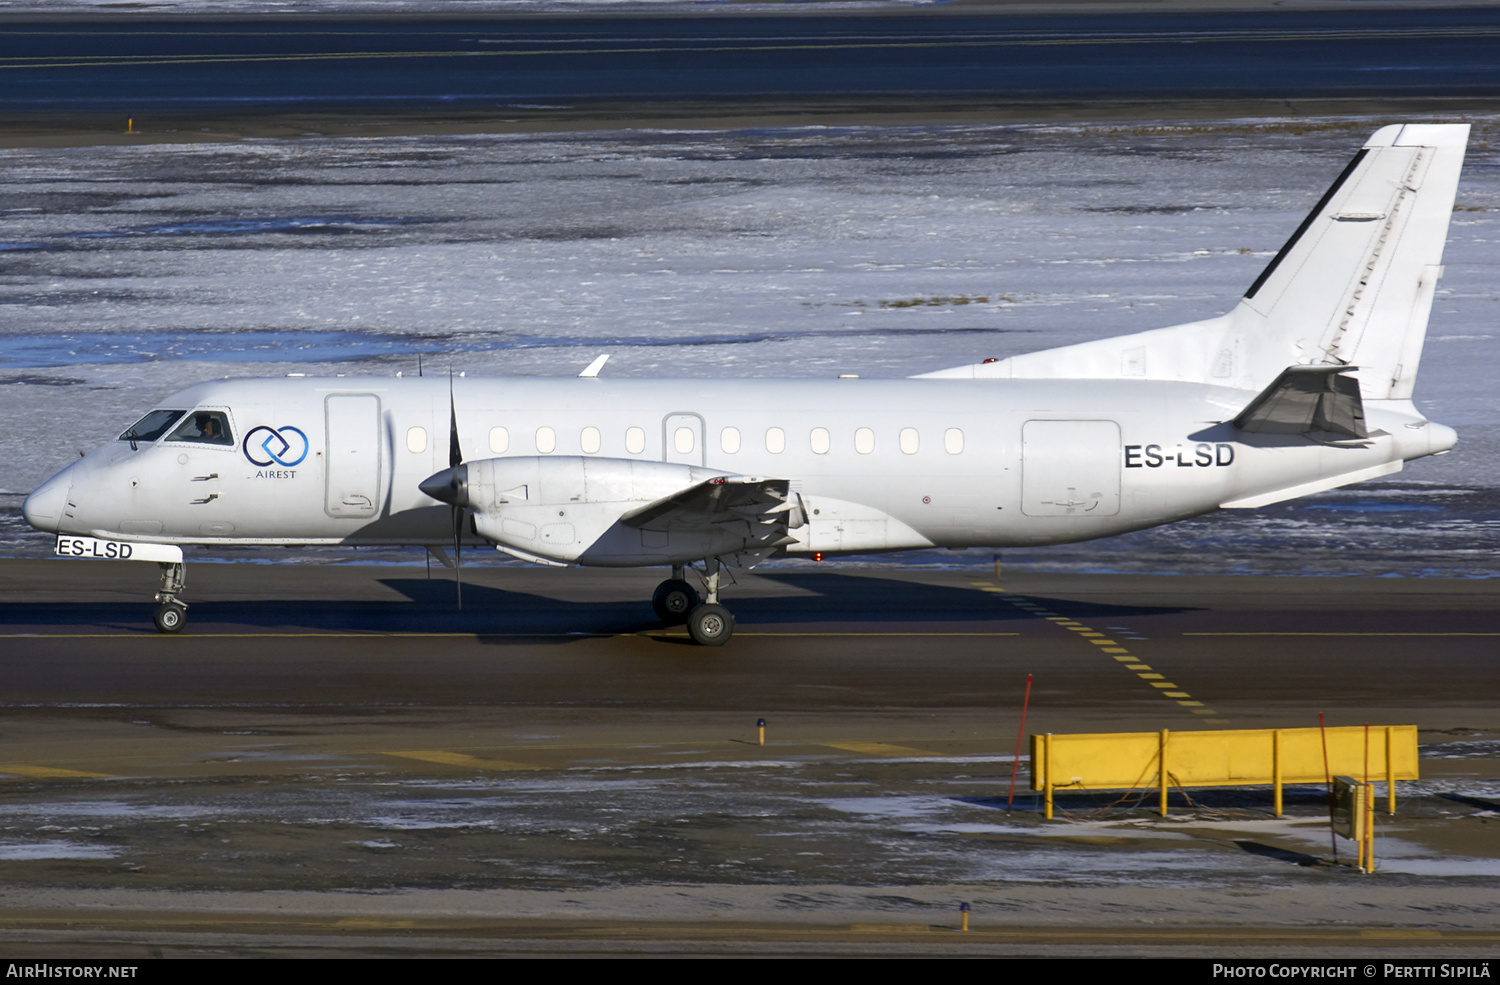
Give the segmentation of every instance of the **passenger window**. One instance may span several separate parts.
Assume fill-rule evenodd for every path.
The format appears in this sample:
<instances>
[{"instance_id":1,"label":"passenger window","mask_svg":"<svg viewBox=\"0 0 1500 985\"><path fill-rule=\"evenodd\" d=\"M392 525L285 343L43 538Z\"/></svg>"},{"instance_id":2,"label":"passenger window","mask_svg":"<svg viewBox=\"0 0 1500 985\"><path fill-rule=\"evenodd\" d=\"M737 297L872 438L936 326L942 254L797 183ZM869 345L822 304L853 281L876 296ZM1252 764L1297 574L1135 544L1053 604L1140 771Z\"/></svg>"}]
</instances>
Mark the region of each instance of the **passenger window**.
<instances>
[{"instance_id":1,"label":"passenger window","mask_svg":"<svg viewBox=\"0 0 1500 985\"><path fill-rule=\"evenodd\" d=\"M861 454L869 454L874 451L875 443L875 438L873 430L869 428L858 428L855 434L855 447L857 452Z\"/></svg>"},{"instance_id":2,"label":"passenger window","mask_svg":"<svg viewBox=\"0 0 1500 985\"><path fill-rule=\"evenodd\" d=\"M585 427L581 434L581 449L586 454L595 454L601 449L601 435L599 429L595 427Z\"/></svg>"},{"instance_id":3,"label":"passenger window","mask_svg":"<svg viewBox=\"0 0 1500 985\"><path fill-rule=\"evenodd\" d=\"M230 432L226 415L217 411L198 411L191 414L169 435L167 440L224 446L233 446L235 442Z\"/></svg>"},{"instance_id":4,"label":"passenger window","mask_svg":"<svg viewBox=\"0 0 1500 985\"><path fill-rule=\"evenodd\" d=\"M785 433L781 428L773 427L767 430L765 437L766 450L773 454L780 454L784 452L785 448Z\"/></svg>"},{"instance_id":5,"label":"passenger window","mask_svg":"<svg viewBox=\"0 0 1500 985\"><path fill-rule=\"evenodd\" d=\"M508 429L504 427L492 427L489 433L489 447L491 452L495 454L504 454L508 449L509 442Z\"/></svg>"},{"instance_id":6,"label":"passenger window","mask_svg":"<svg viewBox=\"0 0 1500 985\"><path fill-rule=\"evenodd\" d=\"M737 428L731 427L725 427L721 433L721 448L724 453L731 454L735 454L739 452L741 445L741 438L740 433Z\"/></svg>"},{"instance_id":7,"label":"passenger window","mask_svg":"<svg viewBox=\"0 0 1500 985\"><path fill-rule=\"evenodd\" d=\"M917 430L913 428L903 428L899 434L899 446L902 453L909 455L916 454L919 449L919 435Z\"/></svg>"},{"instance_id":8,"label":"passenger window","mask_svg":"<svg viewBox=\"0 0 1500 985\"><path fill-rule=\"evenodd\" d=\"M954 428L950 428L945 431L944 436L944 448L947 453L955 455L962 453L964 446L964 438L962 430Z\"/></svg>"},{"instance_id":9,"label":"passenger window","mask_svg":"<svg viewBox=\"0 0 1500 985\"><path fill-rule=\"evenodd\" d=\"M425 429L419 426L409 428L407 433L406 444L409 452L419 454L425 451L427 447L427 435Z\"/></svg>"},{"instance_id":10,"label":"passenger window","mask_svg":"<svg viewBox=\"0 0 1500 985\"><path fill-rule=\"evenodd\" d=\"M674 437L674 448L677 453L684 454L692 452L694 447L694 431L688 427L680 427L675 430Z\"/></svg>"},{"instance_id":11,"label":"passenger window","mask_svg":"<svg viewBox=\"0 0 1500 985\"><path fill-rule=\"evenodd\" d=\"M544 426L537 429L535 437L537 452L543 454L552 453L556 448L556 436L554 428Z\"/></svg>"},{"instance_id":12,"label":"passenger window","mask_svg":"<svg viewBox=\"0 0 1500 985\"><path fill-rule=\"evenodd\" d=\"M626 445L627 451L631 454L640 454L644 452L645 448L645 433L643 429L639 427L630 427L626 433Z\"/></svg>"},{"instance_id":13,"label":"passenger window","mask_svg":"<svg viewBox=\"0 0 1500 985\"><path fill-rule=\"evenodd\" d=\"M153 410L121 434L118 440L124 440L149 443L157 440L186 412L182 410Z\"/></svg>"},{"instance_id":14,"label":"passenger window","mask_svg":"<svg viewBox=\"0 0 1500 985\"><path fill-rule=\"evenodd\" d=\"M829 431L825 428L819 427L813 429L810 434L810 446L812 451L817 454L826 454L830 448L830 436Z\"/></svg>"}]
</instances>

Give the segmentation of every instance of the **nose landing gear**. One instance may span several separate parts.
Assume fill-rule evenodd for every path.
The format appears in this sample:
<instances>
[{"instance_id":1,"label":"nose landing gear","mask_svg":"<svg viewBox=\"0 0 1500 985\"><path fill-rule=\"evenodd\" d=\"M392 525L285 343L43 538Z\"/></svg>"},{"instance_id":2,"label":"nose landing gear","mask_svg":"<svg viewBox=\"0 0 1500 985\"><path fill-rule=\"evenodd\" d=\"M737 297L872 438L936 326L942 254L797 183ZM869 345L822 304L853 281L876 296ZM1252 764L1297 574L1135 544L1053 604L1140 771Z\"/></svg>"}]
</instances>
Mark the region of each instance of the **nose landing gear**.
<instances>
[{"instance_id":1,"label":"nose landing gear","mask_svg":"<svg viewBox=\"0 0 1500 985\"><path fill-rule=\"evenodd\" d=\"M186 621L186 604L180 601L177 596L185 589L185 566L181 563L158 563L161 570L161 588L156 595L156 600L161 603L154 616L153 622L160 633L173 634L180 632Z\"/></svg>"}]
</instances>

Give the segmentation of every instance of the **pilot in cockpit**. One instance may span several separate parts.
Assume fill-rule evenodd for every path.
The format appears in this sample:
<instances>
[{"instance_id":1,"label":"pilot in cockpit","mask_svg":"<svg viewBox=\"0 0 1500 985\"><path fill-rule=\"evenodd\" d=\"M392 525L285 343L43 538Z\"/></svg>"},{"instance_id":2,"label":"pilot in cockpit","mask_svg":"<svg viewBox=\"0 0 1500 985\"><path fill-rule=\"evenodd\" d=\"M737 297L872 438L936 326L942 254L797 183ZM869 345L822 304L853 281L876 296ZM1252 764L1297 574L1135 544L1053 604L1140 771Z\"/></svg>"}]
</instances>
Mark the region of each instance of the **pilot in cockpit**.
<instances>
[{"instance_id":1,"label":"pilot in cockpit","mask_svg":"<svg viewBox=\"0 0 1500 985\"><path fill-rule=\"evenodd\" d=\"M219 445L233 445L233 439L229 434L227 424L222 413L211 411L197 411L167 439L171 441L181 441Z\"/></svg>"}]
</instances>

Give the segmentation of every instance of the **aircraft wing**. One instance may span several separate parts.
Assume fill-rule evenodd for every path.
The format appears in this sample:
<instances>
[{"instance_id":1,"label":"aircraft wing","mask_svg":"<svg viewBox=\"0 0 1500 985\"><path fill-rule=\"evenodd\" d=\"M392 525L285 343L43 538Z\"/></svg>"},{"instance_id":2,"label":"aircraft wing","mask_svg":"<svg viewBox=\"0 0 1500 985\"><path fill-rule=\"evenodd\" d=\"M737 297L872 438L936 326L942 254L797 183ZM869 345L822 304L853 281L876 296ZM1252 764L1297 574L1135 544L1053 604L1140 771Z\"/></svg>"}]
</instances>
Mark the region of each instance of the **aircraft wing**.
<instances>
[{"instance_id":1,"label":"aircraft wing","mask_svg":"<svg viewBox=\"0 0 1500 985\"><path fill-rule=\"evenodd\" d=\"M693 485L624 514L619 520L624 525L645 530L659 531L706 530L744 525L743 536L747 547L769 548L793 541L785 532L806 523L800 497L791 491L789 480L739 476L717 476Z\"/></svg>"}]
</instances>

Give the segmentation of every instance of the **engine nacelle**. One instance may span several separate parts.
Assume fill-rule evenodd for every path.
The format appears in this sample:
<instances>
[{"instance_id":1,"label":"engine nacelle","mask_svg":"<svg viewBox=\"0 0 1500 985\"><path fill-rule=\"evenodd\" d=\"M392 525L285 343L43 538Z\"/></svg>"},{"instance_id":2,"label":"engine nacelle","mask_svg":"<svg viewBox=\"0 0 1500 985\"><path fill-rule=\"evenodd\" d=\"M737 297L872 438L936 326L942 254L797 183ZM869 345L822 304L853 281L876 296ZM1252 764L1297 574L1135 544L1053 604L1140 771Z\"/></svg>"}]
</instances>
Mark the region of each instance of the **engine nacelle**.
<instances>
[{"instance_id":1,"label":"engine nacelle","mask_svg":"<svg viewBox=\"0 0 1500 985\"><path fill-rule=\"evenodd\" d=\"M624 459L560 456L494 458L469 462L459 467L452 487L458 504L474 512L474 527L479 535L504 548L550 560L604 566L684 563L743 548L743 531L733 524L721 529L642 529L619 522L629 513L702 482L731 473L685 465Z\"/></svg>"}]
</instances>

